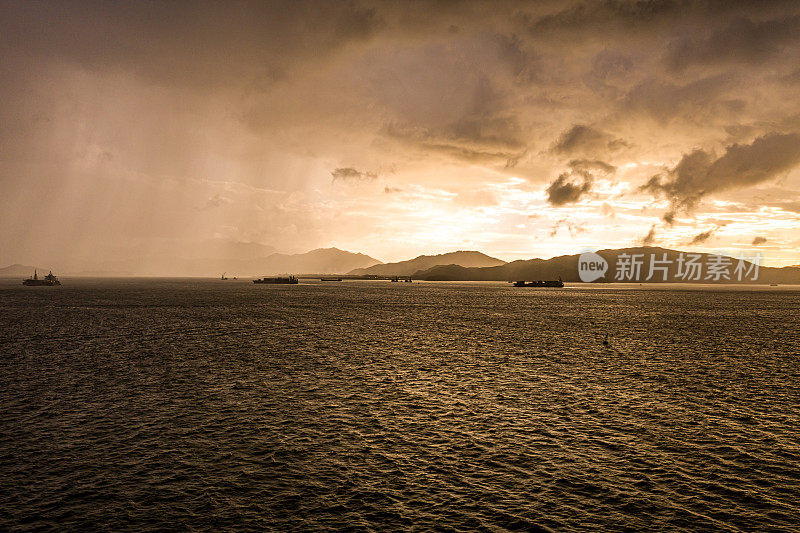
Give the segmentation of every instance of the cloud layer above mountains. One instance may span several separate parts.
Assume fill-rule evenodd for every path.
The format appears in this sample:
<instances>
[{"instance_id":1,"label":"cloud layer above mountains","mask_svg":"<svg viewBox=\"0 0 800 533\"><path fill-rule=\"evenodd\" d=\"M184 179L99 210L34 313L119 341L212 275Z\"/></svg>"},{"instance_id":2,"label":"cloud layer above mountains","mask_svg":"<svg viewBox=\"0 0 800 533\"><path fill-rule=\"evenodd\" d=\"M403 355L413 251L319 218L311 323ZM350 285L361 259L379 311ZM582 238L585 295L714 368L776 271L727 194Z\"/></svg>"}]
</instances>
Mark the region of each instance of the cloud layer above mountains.
<instances>
[{"instance_id":1,"label":"cloud layer above mountains","mask_svg":"<svg viewBox=\"0 0 800 533\"><path fill-rule=\"evenodd\" d=\"M63 264L129 262L166 247L177 250L187 241L213 238L266 244L289 253L331 245L392 260L471 247L508 260L634 243L649 231L659 245L683 243L714 225L714 244L732 248L750 246L758 235L762 250L774 245L779 260L798 263L800 186L800 7L794 2L651 1L406 3L357 1L349 2L171 2L166 4L87 2L4 2L0 43L0 262ZM565 217L583 232L549 233Z\"/></svg>"}]
</instances>

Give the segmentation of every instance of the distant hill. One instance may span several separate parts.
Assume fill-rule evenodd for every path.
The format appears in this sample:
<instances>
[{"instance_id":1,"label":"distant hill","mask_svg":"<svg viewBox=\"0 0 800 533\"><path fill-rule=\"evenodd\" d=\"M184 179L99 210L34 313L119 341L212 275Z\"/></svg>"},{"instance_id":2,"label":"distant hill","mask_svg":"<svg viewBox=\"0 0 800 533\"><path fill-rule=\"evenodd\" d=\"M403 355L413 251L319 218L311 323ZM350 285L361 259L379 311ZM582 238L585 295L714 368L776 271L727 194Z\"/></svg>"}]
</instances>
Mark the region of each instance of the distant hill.
<instances>
[{"instance_id":1,"label":"distant hill","mask_svg":"<svg viewBox=\"0 0 800 533\"><path fill-rule=\"evenodd\" d=\"M438 265L456 265L464 267L492 267L505 264L505 262L476 251L459 251L435 255L421 255L413 259L405 261L375 265L368 268L358 268L347 273L351 275L409 276L421 270L429 269Z\"/></svg>"},{"instance_id":2,"label":"distant hill","mask_svg":"<svg viewBox=\"0 0 800 533\"><path fill-rule=\"evenodd\" d=\"M222 238L189 240L179 242L171 241L156 243L151 247L139 244L105 257L94 260L90 258L78 258L69 270L59 271L65 276L106 277L133 276L218 277L225 271L229 277L255 275L261 271L261 267L268 256L276 252L274 247L259 243L235 241Z\"/></svg>"},{"instance_id":3,"label":"distant hill","mask_svg":"<svg viewBox=\"0 0 800 533\"><path fill-rule=\"evenodd\" d=\"M519 260L498 266L481 268L467 268L457 265L441 265L413 273L413 279L435 281L500 281L557 279L561 277L565 282L580 282L578 267L579 254L543 259ZM688 281L677 276L678 258L681 253L690 253L654 247L638 247L633 248L600 250L596 253L608 262L609 268L604 278L599 279L598 282L615 282L618 258L622 254L644 254L644 262L639 277L625 282L663 282L663 275L657 271L652 279L648 280L651 253L660 261L665 253L668 263L666 282L684 282ZM756 283L800 284L800 268L796 267L773 268L761 266ZM699 262L704 265L699 283L711 283L705 277L710 254L702 253ZM729 271L732 279L728 282L739 282L735 278L734 271L738 260L730 257L731 265ZM746 276L742 282L752 282Z\"/></svg>"},{"instance_id":4,"label":"distant hill","mask_svg":"<svg viewBox=\"0 0 800 533\"><path fill-rule=\"evenodd\" d=\"M336 248L317 249L301 254L295 254L291 255L275 253L268 256L261 261L257 275L294 274L342 274L357 269L361 269L381 264L380 261L364 254L344 251Z\"/></svg>"},{"instance_id":5,"label":"distant hill","mask_svg":"<svg viewBox=\"0 0 800 533\"><path fill-rule=\"evenodd\" d=\"M182 250L180 255L169 253L151 254L142 260L142 266L133 265L127 269L122 265L103 265L103 270L127 270L138 274L162 276L205 276L218 277L225 273L229 277L251 277L267 275L319 273L344 273L355 268L367 267L381 262L363 254L344 251L334 248L318 249L299 254L289 254L277 253L270 247L254 243L240 243L220 241L206 241L210 244L205 251L199 246Z\"/></svg>"},{"instance_id":6,"label":"distant hill","mask_svg":"<svg viewBox=\"0 0 800 533\"><path fill-rule=\"evenodd\" d=\"M19 277L26 278L33 275L35 270L41 275L46 275L50 270L41 267L37 267L18 264L14 264L0 269L0 277Z\"/></svg>"},{"instance_id":7,"label":"distant hill","mask_svg":"<svg viewBox=\"0 0 800 533\"><path fill-rule=\"evenodd\" d=\"M252 242L241 242L222 239L207 239L201 241L182 243L177 253L170 250L162 250L144 260L144 266L149 273L159 275L196 276L220 276L224 271L230 276L255 276L259 274L263 265L269 256L276 252L275 248L271 246Z\"/></svg>"}]
</instances>

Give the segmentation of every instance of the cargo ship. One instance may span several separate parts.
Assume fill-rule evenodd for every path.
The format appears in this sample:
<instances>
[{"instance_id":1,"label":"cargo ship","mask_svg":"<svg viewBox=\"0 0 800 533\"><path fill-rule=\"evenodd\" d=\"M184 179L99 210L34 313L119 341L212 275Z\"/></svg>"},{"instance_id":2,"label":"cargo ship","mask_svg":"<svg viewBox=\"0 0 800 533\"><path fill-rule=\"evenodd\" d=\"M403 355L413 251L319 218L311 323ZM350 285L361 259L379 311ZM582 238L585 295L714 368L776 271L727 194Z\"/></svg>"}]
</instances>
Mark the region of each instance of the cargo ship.
<instances>
[{"instance_id":1,"label":"cargo ship","mask_svg":"<svg viewBox=\"0 0 800 533\"><path fill-rule=\"evenodd\" d=\"M294 275L287 277L266 277L253 280L253 283L258 284L298 284L298 278Z\"/></svg>"},{"instance_id":2,"label":"cargo ship","mask_svg":"<svg viewBox=\"0 0 800 533\"><path fill-rule=\"evenodd\" d=\"M37 277L38 275L35 269L33 277L23 280L23 285L28 286L56 286L61 284L57 277L52 274L51 270L48 275L41 279Z\"/></svg>"},{"instance_id":3,"label":"cargo ship","mask_svg":"<svg viewBox=\"0 0 800 533\"><path fill-rule=\"evenodd\" d=\"M524 281L514 281L514 287L536 287L557 288L561 288L565 286L561 277L557 280L540 280L528 282Z\"/></svg>"}]
</instances>

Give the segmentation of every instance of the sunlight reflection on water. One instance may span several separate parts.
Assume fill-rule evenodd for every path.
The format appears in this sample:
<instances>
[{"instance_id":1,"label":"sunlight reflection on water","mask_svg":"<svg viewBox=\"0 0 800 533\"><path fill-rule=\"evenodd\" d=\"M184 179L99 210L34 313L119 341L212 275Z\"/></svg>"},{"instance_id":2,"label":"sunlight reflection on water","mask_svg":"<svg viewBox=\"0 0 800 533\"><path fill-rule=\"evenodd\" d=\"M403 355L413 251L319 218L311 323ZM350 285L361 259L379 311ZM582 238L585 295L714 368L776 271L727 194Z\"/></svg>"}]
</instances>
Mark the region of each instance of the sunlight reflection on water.
<instances>
[{"instance_id":1,"label":"sunlight reflection on water","mask_svg":"<svg viewBox=\"0 0 800 533\"><path fill-rule=\"evenodd\" d=\"M793 291L683 290L644 287L525 289L498 283L418 283L354 282L269 286L206 280L72 280L56 290L0 284L0 348L3 354L1 527L86 529L241 528L314 530L352 526L361 529L530 529L543 526L559 531L713 529L794 530L800 511L798 293Z\"/></svg>"}]
</instances>

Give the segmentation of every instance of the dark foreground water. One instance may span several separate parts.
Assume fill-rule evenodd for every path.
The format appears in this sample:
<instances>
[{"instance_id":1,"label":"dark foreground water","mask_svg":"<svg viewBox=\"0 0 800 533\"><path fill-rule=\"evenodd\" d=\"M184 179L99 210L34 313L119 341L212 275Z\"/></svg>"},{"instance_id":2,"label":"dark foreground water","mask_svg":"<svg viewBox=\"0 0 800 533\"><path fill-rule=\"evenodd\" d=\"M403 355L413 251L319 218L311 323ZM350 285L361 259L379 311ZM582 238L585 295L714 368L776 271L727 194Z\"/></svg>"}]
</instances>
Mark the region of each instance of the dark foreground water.
<instances>
[{"instance_id":1,"label":"dark foreground water","mask_svg":"<svg viewBox=\"0 0 800 533\"><path fill-rule=\"evenodd\" d=\"M800 514L800 292L792 291L569 289L520 289L501 284L351 282L259 287L248 282L159 280L71 281L61 288L25 288L14 282L0 282L0 529L141 530L441 530L670 531L674 530L797 531ZM601 344L606 331L611 346Z\"/></svg>"}]
</instances>

